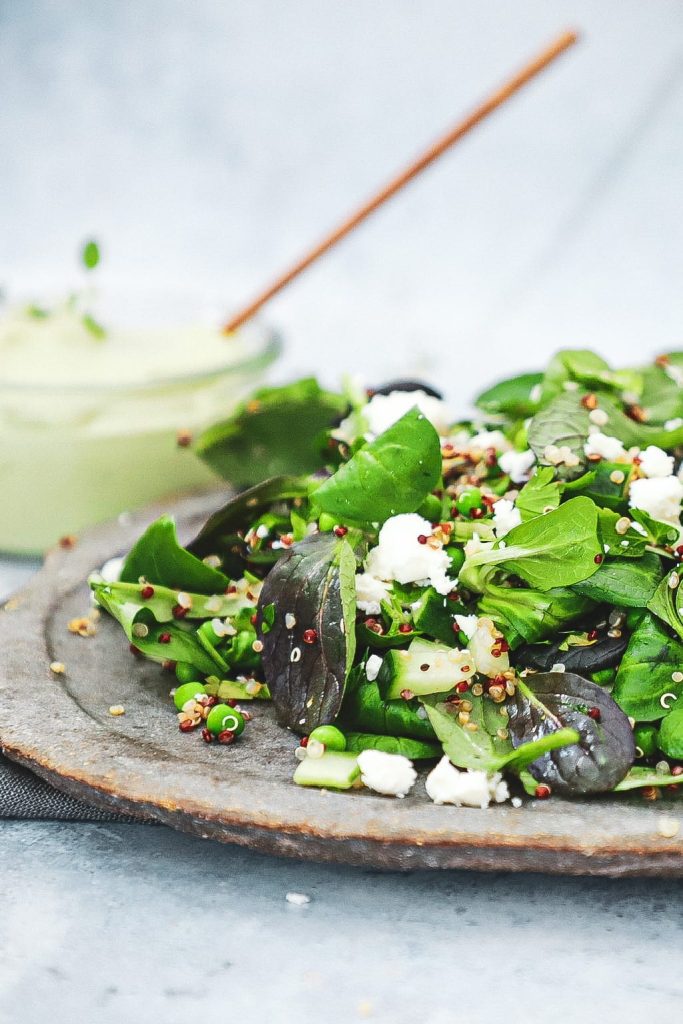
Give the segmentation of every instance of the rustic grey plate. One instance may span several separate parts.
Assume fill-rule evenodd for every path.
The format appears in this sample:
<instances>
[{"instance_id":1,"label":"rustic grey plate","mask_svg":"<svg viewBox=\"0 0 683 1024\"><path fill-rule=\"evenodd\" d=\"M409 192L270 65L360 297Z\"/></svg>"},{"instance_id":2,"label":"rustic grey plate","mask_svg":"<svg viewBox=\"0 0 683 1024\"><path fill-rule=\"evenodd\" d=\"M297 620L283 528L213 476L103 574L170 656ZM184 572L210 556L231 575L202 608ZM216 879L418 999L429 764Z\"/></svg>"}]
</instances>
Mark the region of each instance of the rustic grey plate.
<instances>
[{"instance_id":1,"label":"rustic grey plate","mask_svg":"<svg viewBox=\"0 0 683 1024\"><path fill-rule=\"evenodd\" d=\"M547 802L529 801L520 809L500 805L487 811L434 806L426 796L422 779L404 801L359 792L344 794L302 789L291 783L296 738L276 725L269 707L256 703L254 719L240 742L230 747L203 744L198 734L180 735L168 692L175 680L157 666L132 658L117 624L103 616L95 637L83 638L68 633L67 621L90 610L85 576L108 558L125 551L146 524L163 511L157 506L120 523L109 523L86 534L71 551L54 551L30 586L0 612L0 740L3 752L66 792L97 805L154 819L203 837L250 846L270 853L393 869L464 867L478 869L621 875L683 875L683 828L675 838L666 838L658 831L663 815L682 819L680 803L670 796L650 805L637 796L572 803L555 798ZM221 500L214 495L181 499L171 507L186 538ZM48 667L53 660L65 663L66 674L56 677ZM112 704L124 704L126 715L114 718L107 711Z\"/></svg>"}]
</instances>

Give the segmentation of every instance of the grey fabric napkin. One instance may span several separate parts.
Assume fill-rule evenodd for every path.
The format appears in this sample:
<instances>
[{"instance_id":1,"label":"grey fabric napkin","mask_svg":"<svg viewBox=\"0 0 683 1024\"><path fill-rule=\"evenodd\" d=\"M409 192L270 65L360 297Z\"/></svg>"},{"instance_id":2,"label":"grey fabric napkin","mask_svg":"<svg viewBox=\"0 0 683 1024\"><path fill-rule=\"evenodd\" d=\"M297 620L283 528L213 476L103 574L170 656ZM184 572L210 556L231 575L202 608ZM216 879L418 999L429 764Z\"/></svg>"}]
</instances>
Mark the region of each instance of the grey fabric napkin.
<instances>
[{"instance_id":1,"label":"grey fabric napkin","mask_svg":"<svg viewBox=\"0 0 683 1024\"><path fill-rule=\"evenodd\" d=\"M103 810L80 801L57 790L31 772L0 755L0 818L10 819L57 820L80 822L140 822L142 819Z\"/></svg>"}]
</instances>

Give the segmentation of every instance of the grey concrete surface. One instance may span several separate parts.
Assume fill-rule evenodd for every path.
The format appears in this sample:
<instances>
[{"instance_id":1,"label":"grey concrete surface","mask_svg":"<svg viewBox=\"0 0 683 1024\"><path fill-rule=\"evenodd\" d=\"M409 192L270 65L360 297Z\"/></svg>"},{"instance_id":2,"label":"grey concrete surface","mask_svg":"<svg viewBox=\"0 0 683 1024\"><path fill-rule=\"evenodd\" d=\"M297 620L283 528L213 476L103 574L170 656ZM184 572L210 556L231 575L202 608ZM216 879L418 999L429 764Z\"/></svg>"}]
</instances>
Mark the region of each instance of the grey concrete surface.
<instances>
[{"instance_id":1,"label":"grey concrete surface","mask_svg":"<svg viewBox=\"0 0 683 1024\"><path fill-rule=\"evenodd\" d=\"M683 997L680 967L681 886L673 881L616 881L457 873L397 875L275 860L151 827L5 823L0 826L0 868L4 891L0 921L0 1007L8 1024L79 1021L180 1024L202 1020L310 1024L369 1020L384 1024L480 1024L552 1020L560 1024L669 1019ZM286 902L287 891L308 895L311 903L301 908Z\"/></svg>"},{"instance_id":2,"label":"grey concrete surface","mask_svg":"<svg viewBox=\"0 0 683 1024\"><path fill-rule=\"evenodd\" d=\"M680 184L683 179L683 8L677 0L563 0L555 3L458 0L289 0L194 0L0 0L0 282L10 290L64 285L74 277L70 262L84 236L96 234L104 249L103 282L210 291L230 309L567 23L585 30L584 43L269 308L289 339L278 377L318 370L329 384L350 369L368 379L426 369L462 402L495 375L544 362L555 347L588 344L622 363L680 344L683 310ZM675 1019L680 1004L681 887L673 881L621 882L459 874L396 876L285 862L193 841L161 828L0 823L0 1012L9 1024L220 1020L294 1022L375 1020L389 1024L470 1024L551 1019L556 1022ZM0 586L7 593L32 571L31 564L3 562ZM306 909L285 903L288 889L312 895Z\"/></svg>"}]
</instances>

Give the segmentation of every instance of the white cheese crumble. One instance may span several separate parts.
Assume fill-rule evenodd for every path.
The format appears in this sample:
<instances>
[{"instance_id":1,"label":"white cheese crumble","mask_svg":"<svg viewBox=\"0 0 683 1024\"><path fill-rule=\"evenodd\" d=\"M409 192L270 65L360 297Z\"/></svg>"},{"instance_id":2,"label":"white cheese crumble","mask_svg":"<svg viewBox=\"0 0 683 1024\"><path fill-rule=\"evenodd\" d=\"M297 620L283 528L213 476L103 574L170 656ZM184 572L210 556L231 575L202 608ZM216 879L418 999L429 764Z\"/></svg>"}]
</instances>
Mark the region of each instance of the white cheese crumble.
<instances>
[{"instance_id":1,"label":"white cheese crumble","mask_svg":"<svg viewBox=\"0 0 683 1024\"><path fill-rule=\"evenodd\" d=\"M498 460L499 465L502 471L509 476L513 483L524 483L530 478L531 470L535 462L535 456L534 452L530 450L520 452L516 451L503 452Z\"/></svg>"},{"instance_id":2,"label":"white cheese crumble","mask_svg":"<svg viewBox=\"0 0 683 1024\"><path fill-rule=\"evenodd\" d=\"M509 789L499 772L489 778L485 772L471 770L461 771L453 766L445 755L430 773L424 785L428 794L435 804L452 804L456 806L468 806L486 809L492 801L500 804L509 798Z\"/></svg>"},{"instance_id":3,"label":"white cheese crumble","mask_svg":"<svg viewBox=\"0 0 683 1024\"><path fill-rule=\"evenodd\" d=\"M589 416L590 422L600 427L605 426L610 418L604 410L597 408L590 411Z\"/></svg>"},{"instance_id":4,"label":"white cheese crumble","mask_svg":"<svg viewBox=\"0 0 683 1024\"><path fill-rule=\"evenodd\" d=\"M503 537L522 522L520 510L515 507L513 502L505 498L501 498L493 505L493 525L496 535L499 539Z\"/></svg>"},{"instance_id":5,"label":"white cheese crumble","mask_svg":"<svg viewBox=\"0 0 683 1024\"><path fill-rule=\"evenodd\" d=\"M666 477L643 478L633 481L630 486L629 503L631 507L640 509L648 513L652 518L679 526L681 503L683 496L683 482L675 476Z\"/></svg>"},{"instance_id":6,"label":"white cheese crumble","mask_svg":"<svg viewBox=\"0 0 683 1024\"><path fill-rule=\"evenodd\" d=\"M627 456L622 442L613 436L607 435L599 431L595 431L589 435L588 439L584 446L586 456L597 455L611 462L622 460Z\"/></svg>"},{"instance_id":7,"label":"white cheese crumble","mask_svg":"<svg viewBox=\"0 0 683 1024\"><path fill-rule=\"evenodd\" d=\"M359 609L369 614L379 614L381 610L381 601L385 599L391 588L390 584L369 573L361 573L355 577L356 589L356 602Z\"/></svg>"},{"instance_id":8,"label":"white cheese crumble","mask_svg":"<svg viewBox=\"0 0 683 1024\"><path fill-rule=\"evenodd\" d=\"M367 787L378 793L402 798L408 794L416 781L417 775L412 763L409 759L401 755L387 753L377 750L369 749L361 752L357 759L362 781Z\"/></svg>"},{"instance_id":9,"label":"white cheese crumble","mask_svg":"<svg viewBox=\"0 0 683 1024\"><path fill-rule=\"evenodd\" d=\"M366 573L380 580L388 581L395 580L402 584L415 583L433 586L439 594L446 595L455 588L455 582L446 575L452 561L440 544L419 543L418 536L431 538L432 530L430 523L415 513L396 515L385 522L379 533L378 545L369 552L366 562Z\"/></svg>"},{"instance_id":10,"label":"white cheese crumble","mask_svg":"<svg viewBox=\"0 0 683 1024\"><path fill-rule=\"evenodd\" d=\"M306 906L311 902L309 896L305 894L296 892L287 892L285 898L288 903L295 906Z\"/></svg>"},{"instance_id":11,"label":"white cheese crumble","mask_svg":"<svg viewBox=\"0 0 683 1024\"><path fill-rule=\"evenodd\" d=\"M510 442L500 430L482 430L470 438L467 443L467 447L470 452L475 451L485 451L492 448L499 452L507 452L512 446Z\"/></svg>"},{"instance_id":12,"label":"white cheese crumble","mask_svg":"<svg viewBox=\"0 0 683 1024\"><path fill-rule=\"evenodd\" d=\"M648 478L660 478L672 476L674 467L674 459L662 449L654 445L650 445L639 454L639 467L641 472Z\"/></svg>"},{"instance_id":13,"label":"white cheese crumble","mask_svg":"<svg viewBox=\"0 0 683 1024\"><path fill-rule=\"evenodd\" d=\"M411 409L416 406L433 425L439 434L446 434L452 418L449 408L445 402L430 395L421 390L407 392L394 391L386 395L380 394L374 395L362 409L361 414L367 427L365 436L369 440L384 432ZM339 431L344 435L349 418L340 424Z\"/></svg>"},{"instance_id":14,"label":"white cheese crumble","mask_svg":"<svg viewBox=\"0 0 683 1024\"><path fill-rule=\"evenodd\" d=\"M104 581L110 583L119 581L125 559L122 557L115 557L106 561L100 570L100 575Z\"/></svg>"},{"instance_id":15,"label":"white cheese crumble","mask_svg":"<svg viewBox=\"0 0 683 1024\"><path fill-rule=\"evenodd\" d=\"M505 651L500 651L498 655L494 655L493 651L498 649L498 646L503 638L501 633L496 629L492 620L486 617L478 618L476 629L468 641L468 647L475 664L476 671L490 677L494 677L509 669L509 654Z\"/></svg>"},{"instance_id":16,"label":"white cheese crumble","mask_svg":"<svg viewBox=\"0 0 683 1024\"><path fill-rule=\"evenodd\" d=\"M476 631L478 620L476 615L469 615L465 616L456 614L454 617L459 628L466 636L469 641Z\"/></svg>"},{"instance_id":17,"label":"white cheese crumble","mask_svg":"<svg viewBox=\"0 0 683 1024\"><path fill-rule=\"evenodd\" d=\"M382 657L376 654L372 654L368 658L365 665L365 671L366 677L370 682L375 681L379 673L383 661Z\"/></svg>"}]
</instances>

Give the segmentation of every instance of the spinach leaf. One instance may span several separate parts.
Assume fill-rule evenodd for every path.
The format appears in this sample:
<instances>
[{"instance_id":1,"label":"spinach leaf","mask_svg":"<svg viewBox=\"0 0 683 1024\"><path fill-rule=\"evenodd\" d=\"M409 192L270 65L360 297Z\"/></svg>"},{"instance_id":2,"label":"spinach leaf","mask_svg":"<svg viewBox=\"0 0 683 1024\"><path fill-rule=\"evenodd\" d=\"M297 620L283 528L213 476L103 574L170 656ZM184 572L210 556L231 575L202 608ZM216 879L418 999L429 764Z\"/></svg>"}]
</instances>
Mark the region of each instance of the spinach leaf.
<instances>
[{"instance_id":1,"label":"spinach leaf","mask_svg":"<svg viewBox=\"0 0 683 1024\"><path fill-rule=\"evenodd\" d=\"M587 410L582 406L576 393L568 393L562 392L536 414L529 424L527 433L529 447L535 452L538 462L542 465L548 465L548 461L545 457L545 451L548 446L567 447L578 460L577 465L572 467L562 465L558 466L556 472L563 479L569 480L581 476L588 462L583 448L588 437L590 421Z\"/></svg>"},{"instance_id":2,"label":"spinach leaf","mask_svg":"<svg viewBox=\"0 0 683 1024\"><path fill-rule=\"evenodd\" d=\"M624 607L645 608L654 595L662 576L661 562L658 556L651 552L646 552L640 559L616 558L603 562L591 577L574 585L573 590L598 602L611 603Z\"/></svg>"},{"instance_id":3,"label":"spinach leaf","mask_svg":"<svg viewBox=\"0 0 683 1024\"><path fill-rule=\"evenodd\" d=\"M174 623L160 623L156 621L151 611L138 602L119 600L107 585L98 585L95 592L99 604L120 623L128 640L145 656L160 663L170 660L186 662L194 666L201 675L208 675L225 671L228 665L218 652L201 644L195 631ZM133 631L133 627L142 623L148 628L146 636L137 636ZM164 635L170 637L169 642L161 642L160 637Z\"/></svg>"},{"instance_id":4,"label":"spinach leaf","mask_svg":"<svg viewBox=\"0 0 683 1024\"><path fill-rule=\"evenodd\" d=\"M495 730L508 725L507 714L501 714L501 707L488 700L468 695L468 699L473 706L470 715L470 723L478 725L476 730L465 729L458 721L457 709L435 696L421 698L435 732L443 747L444 752L455 766L466 769L479 770L492 774L505 768L515 771L521 771L547 751L554 750L578 742L578 733L572 729L557 729L553 735L544 736L515 749L509 738L501 739Z\"/></svg>"},{"instance_id":5,"label":"spinach leaf","mask_svg":"<svg viewBox=\"0 0 683 1024\"><path fill-rule=\"evenodd\" d=\"M527 373L509 379L503 380L479 394L475 403L477 407L486 413L493 415L503 415L515 418L527 417L535 412L538 406L538 401L532 398L532 392L541 382L543 378L543 373Z\"/></svg>"},{"instance_id":6,"label":"spinach leaf","mask_svg":"<svg viewBox=\"0 0 683 1024\"><path fill-rule=\"evenodd\" d=\"M343 728L400 737L408 737L428 741L434 739L435 734L429 719L420 717L417 713L418 701L393 700L383 701L377 683L365 681L353 686L353 679L349 678L340 716L340 721Z\"/></svg>"},{"instance_id":7,"label":"spinach leaf","mask_svg":"<svg viewBox=\"0 0 683 1024\"><path fill-rule=\"evenodd\" d=\"M665 716L671 699L680 699L683 694L683 682L674 682L671 673L683 671L683 644L670 636L663 625L651 614L647 614L632 635L617 674L613 691L613 697L625 713L640 721L655 721Z\"/></svg>"},{"instance_id":8,"label":"spinach leaf","mask_svg":"<svg viewBox=\"0 0 683 1024\"><path fill-rule=\"evenodd\" d=\"M625 533L617 533L616 526L622 517L609 509L600 508L598 516L599 535L605 550L605 559L620 558L639 558L645 553L647 546L647 539L632 528L627 529Z\"/></svg>"},{"instance_id":9,"label":"spinach leaf","mask_svg":"<svg viewBox=\"0 0 683 1024\"><path fill-rule=\"evenodd\" d=\"M647 605L648 609L666 623L678 634L679 638L683 639L683 590L680 585L680 578L677 570L671 570L662 580L653 596ZM672 581L675 586L670 586Z\"/></svg>"},{"instance_id":10,"label":"spinach leaf","mask_svg":"<svg viewBox=\"0 0 683 1024\"><path fill-rule=\"evenodd\" d=\"M546 754L528 766L535 779L550 785L554 792L567 795L585 794L609 791L625 776L635 757L633 734L627 717L607 693L600 687L573 673L550 673L532 675L518 681L516 693L509 706L510 728L513 743L518 746L552 734L562 727L574 728L579 735L578 742L560 751Z\"/></svg>"},{"instance_id":11,"label":"spinach leaf","mask_svg":"<svg viewBox=\"0 0 683 1024\"><path fill-rule=\"evenodd\" d=\"M681 705L673 708L663 719L659 730L658 744L663 754L676 759L683 759L683 702Z\"/></svg>"},{"instance_id":12,"label":"spinach leaf","mask_svg":"<svg viewBox=\"0 0 683 1024\"><path fill-rule=\"evenodd\" d=\"M561 392L566 383L572 381L592 390L601 392L626 390L639 394L642 387L642 377L638 371L628 370L612 370L604 359L590 350L582 349L566 349L559 352L553 357L544 375L542 396L544 402Z\"/></svg>"},{"instance_id":13,"label":"spinach leaf","mask_svg":"<svg viewBox=\"0 0 683 1024\"><path fill-rule=\"evenodd\" d=\"M346 750L353 752L360 752L367 749L374 749L393 754L398 754L413 760L422 760L435 759L441 756L441 749L438 744L410 738L359 732L346 732Z\"/></svg>"},{"instance_id":14,"label":"spinach leaf","mask_svg":"<svg viewBox=\"0 0 683 1024\"><path fill-rule=\"evenodd\" d=\"M522 523L509 532L505 538L505 545L482 550L468 556L459 575L461 582L470 589L481 590L483 585L476 571L481 566L499 565L521 578L538 590L546 591L556 587L570 586L588 578L597 570L596 556L603 556L597 536L597 507L589 498L576 497L563 504L554 511Z\"/></svg>"},{"instance_id":15,"label":"spinach leaf","mask_svg":"<svg viewBox=\"0 0 683 1024\"><path fill-rule=\"evenodd\" d=\"M503 632L508 642L514 649L521 641L532 643L551 637L594 608L592 601L568 588L554 588L545 592L523 588L514 588L488 584L485 594L478 603L478 615L490 617Z\"/></svg>"},{"instance_id":16,"label":"spinach leaf","mask_svg":"<svg viewBox=\"0 0 683 1024\"><path fill-rule=\"evenodd\" d=\"M662 424L666 421L680 418L683 414L683 388L667 374L663 367L655 364L645 368L641 372L643 379L643 388L640 398L640 403L647 416L647 423L653 423Z\"/></svg>"},{"instance_id":17,"label":"spinach leaf","mask_svg":"<svg viewBox=\"0 0 683 1024\"><path fill-rule=\"evenodd\" d=\"M374 440L360 449L347 463L341 465L335 474L314 490L312 500L322 511L338 518L340 522L371 523L384 521L395 514L414 512L426 496L435 488L441 476L441 453L438 433L416 406Z\"/></svg>"},{"instance_id":18,"label":"spinach leaf","mask_svg":"<svg viewBox=\"0 0 683 1024\"><path fill-rule=\"evenodd\" d=\"M636 522L642 527L646 534L645 541L653 546L662 547L676 543L679 534L678 528L669 523L665 523L654 519L647 513L639 509L632 508L628 510L630 518Z\"/></svg>"},{"instance_id":19,"label":"spinach leaf","mask_svg":"<svg viewBox=\"0 0 683 1024\"><path fill-rule=\"evenodd\" d=\"M188 550L201 558L210 555L218 554L224 556L229 553L236 540L237 531L246 529L268 509L296 498L303 498L307 492L308 484L305 478L290 476L278 476L264 481L230 498L224 506L211 515L198 534L188 546ZM239 554L237 559L228 559L228 566L232 562L242 563L243 559Z\"/></svg>"},{"instance_id":20,"label":"spinach leaf","mask_svg":"<svg viewBox=\"0 0 683 1024\"><path fill-rule=\"evenodd\" d=\"M572 494L582 494L591 498L601 507L624 512L627 508L628 494L632 473L632 465L610 462L602 460L593 464L593 468L590 474L585 474L586 480L579 479L572 482L571 489Z\"/></svg>"},{"instance_id":21,"label":"spinach leaf","mask_svg":"<svg viewBox=\"0 0 683 1024\"><path fill-rule=\"evenodd\" d=\"M654 445L669 450L683 444L683 425L673 430L667 430L663 427L636 421L627 416L622 410L620 406L613 398L606 396L600 396L600 407L608 416L608 422L603 429L605 433L618 438L626 448L637 446L643 449L650 445Z\"/></svg>"},{"instance_id":22,"label":"spinach leaf","mask_svg":"<svg viewBox=\"0 0 683 1024\"><path fill-rule=\"evenodd\" d=\"M340 710L346 678L352 664L355 645L355 557L347 540L338 540L334 534L319 534L303 540L285 553L266 578L259 599L259 616L263 649L262 659L265 676L280 722L299 733L307 733L319 725L332 722ZM273 605L272 624L266 632L262 628L265 607Z\"/></svg>"},{"instance_id":23,"label":"spinach leaf","mask_svg":"<svg viewBox=\"0 0 683 1024\"><path fill-rule=\"evenodd\" d=\"M537 467L534 474L522 488L515 503L520 512L523 521L530 519L553 510L559 507L562 487L560 483L554 479L554 471L552 467Z\"/></svg>"},{"instance_id":24,"label":"spinach leaf","mask_svg":"<svg viewBox=\"0 0 683 1024\"><path fill-rule=\"evenodd\" d=\"M281 387L265 388L258 391L239 407L229 419L208 428L197 440L194 447L197 454L218 474L236 487L249 486L273 476L289 474L295 475L313 472L324 464L320 440L322 433L346 412L349 403L345 397L322 390L312 377Z\"/></svg>"},{"instance_id":25,"label":"spinach leaf","mask_svg":"<svg viewBox=\"0 0 683 1024\"><path fill-rule=\"evenodd\" d=\"M151 582L174 589L205 594L214 594L223 592L230 582L223 573L213 569L180 545L177 538L175 522L168 516L163 516L148 527L126 557L120 576L121 582L137 583L141 577Z\"/></svg>"}]
</instances>

